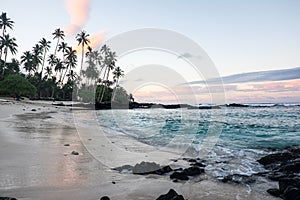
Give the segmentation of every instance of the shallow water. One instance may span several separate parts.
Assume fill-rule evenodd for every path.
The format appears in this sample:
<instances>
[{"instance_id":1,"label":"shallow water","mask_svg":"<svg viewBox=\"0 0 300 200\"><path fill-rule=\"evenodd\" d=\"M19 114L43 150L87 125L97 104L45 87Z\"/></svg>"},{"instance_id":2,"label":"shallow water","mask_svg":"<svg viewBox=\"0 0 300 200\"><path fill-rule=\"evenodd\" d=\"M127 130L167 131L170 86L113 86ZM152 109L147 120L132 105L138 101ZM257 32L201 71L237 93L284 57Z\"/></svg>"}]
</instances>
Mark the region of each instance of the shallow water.
<instances>
[{"instance_id":1,"label":"shallow water","mask_svg":"<svg viewBox=\"0 0 300 200\"><path fill-rule=\"evenodd\" d=\"M300 106L295 105L269 105L262 107L259 105L249 107L235 108L222 107L221 109L202 110L188 109L147 109L125 110L117 110L97 111L97 118L101 127L109 134L122 134L130 136L141 142L157 147L166 147L171 148L181 144L188 144L195 152L200 152L205 149L209 151L208 155L199 154L199 157L207 160L208 165L207 169L212 175L217 177L235 173L239 174L248 175L254 174L264 170L255 160L269 152L271 148L278 149L293 145L300 145Z\"/></svg>"}]
</instances>

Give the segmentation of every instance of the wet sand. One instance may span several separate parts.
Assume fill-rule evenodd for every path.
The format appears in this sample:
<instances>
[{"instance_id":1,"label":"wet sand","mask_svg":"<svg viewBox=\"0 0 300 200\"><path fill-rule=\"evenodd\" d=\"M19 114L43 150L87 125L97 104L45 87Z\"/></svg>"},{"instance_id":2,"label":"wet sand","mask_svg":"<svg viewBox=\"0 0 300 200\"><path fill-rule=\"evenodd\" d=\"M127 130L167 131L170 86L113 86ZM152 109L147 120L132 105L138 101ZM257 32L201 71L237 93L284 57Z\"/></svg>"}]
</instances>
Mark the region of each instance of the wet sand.
<instances>
[{"instance_id":1,"label":"wet sand","mask_svg":"<svg viewBox=\"0 0 300 200\"><path fill-rule=\"evenodd\" d=\"M150 175L144 176L128 174L121 174L110 169L123 164L129 164L133 165L143 160L148 161L155 161L161 164L167 164L171 158L176 158L176 152L164 151L159 151L150 146L144 145L130 138L122 136L112 138L96 128L98 124L79 122L80 118L86 119L91 114L84 115L82 111L71 111L66 107L55 107L48 103L1 101L0 106L0 196L8 196L20 199L42 199L46 200L59 199L81 199L96 200L105 195L113 199L155 199L160 195L166 193L172 188L187 199L268 199L275 199L263 191L267 184L263 181L257 183L258 192L252 190L246 186L234 184L225 184L205 176L201 176L202 181L196 178L186 182L173 183L167 176ZM71 151L76 151L80 155L72 155Z\"/></svg>"}]
</instances>

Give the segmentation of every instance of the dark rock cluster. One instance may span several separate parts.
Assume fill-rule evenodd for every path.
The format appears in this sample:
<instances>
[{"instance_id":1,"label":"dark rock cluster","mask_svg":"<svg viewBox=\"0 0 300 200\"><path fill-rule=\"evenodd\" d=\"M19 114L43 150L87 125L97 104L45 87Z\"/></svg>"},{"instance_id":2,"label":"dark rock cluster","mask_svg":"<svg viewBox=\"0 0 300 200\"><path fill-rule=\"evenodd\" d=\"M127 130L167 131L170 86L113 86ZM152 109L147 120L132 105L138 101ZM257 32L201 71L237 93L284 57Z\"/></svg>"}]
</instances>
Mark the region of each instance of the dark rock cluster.
<instances>
[{"instance_id":1,"label":"dark rock cluster","mask_svg":"<svg viewBox=\"0 0 300 200\"><path fill-rule=\"evenodd\" d=\"M257 161L264 166L268 170L267 177L274 181L278 181L279 188L272 188L267 190L268 193L274 196L282 198L286 200L300 200L300 146L295 146L284 149L283 151L265 156Z\"/></svg>"},{"instance_id":2,"label":"dark rock cluster","mask_svg":"<svg viewBox=\"0 0 300 200\"><path fill-rule=\"evenodd\" d=\"M163 167L156 163L152 162L144 162L139 163L134 166L128 165L126 165L112 169L121 172L128 171L134 173L132 174L144 175L151 174L164 175L170 173L170 177L175 183L179 180L183 180L184 181L189 180L189 177L197 176L205 172L205 169L204 169L206 165L200 162L200 160L192 159L183 159L189 162L190 166L184 169L180 168L176 169L172 169L169 165Z\"/></svg>"},{"instance_id":3,"label":"dark rock cluster","mask_svg":"<svg viewBox=\"0 0 300 200\"><path fill-rule=\"evenodd\" d=\"M160 195L156 200L184 200L184 197L183 196L178 194L175 190L171 189L168 192L168 193ZM104 196L99 199L101 200L109 200L111 199L107 196ZM4 199L7 200L11 200L9 199ZM0 200L2 200L1 198Z\"/></svg>"}]
</instances>

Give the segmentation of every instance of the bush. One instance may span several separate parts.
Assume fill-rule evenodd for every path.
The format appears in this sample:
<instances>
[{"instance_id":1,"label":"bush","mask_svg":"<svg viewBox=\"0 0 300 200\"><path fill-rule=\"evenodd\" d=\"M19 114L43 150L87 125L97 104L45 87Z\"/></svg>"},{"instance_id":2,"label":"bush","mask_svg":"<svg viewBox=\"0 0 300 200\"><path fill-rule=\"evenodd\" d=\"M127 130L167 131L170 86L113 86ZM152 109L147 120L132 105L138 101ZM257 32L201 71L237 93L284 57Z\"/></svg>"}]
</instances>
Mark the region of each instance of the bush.
<instances>
[{"instance_id":1,"label":"bush","mask_svg":"<svg viewBox=\"0 0 300 200\"><path fill-rule=\"evenodd\" d=\"M10 74L12 75L8 75L3 81L0 81L0 95L12 95L31 96L35 96L36 94L36 87L31 84L27 79L18 74Z\"/></svg>"}]
</instances>

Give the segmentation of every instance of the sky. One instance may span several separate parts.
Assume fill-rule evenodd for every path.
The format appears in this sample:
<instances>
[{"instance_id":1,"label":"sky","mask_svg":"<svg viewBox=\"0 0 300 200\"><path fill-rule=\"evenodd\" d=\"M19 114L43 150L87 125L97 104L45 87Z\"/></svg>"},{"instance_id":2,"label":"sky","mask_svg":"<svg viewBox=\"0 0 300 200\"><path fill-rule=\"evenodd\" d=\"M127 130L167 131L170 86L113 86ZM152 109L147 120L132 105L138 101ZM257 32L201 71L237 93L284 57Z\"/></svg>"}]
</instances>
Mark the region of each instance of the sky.
<instances>
[{"instance_id":1,"label":"sky","mask_svg":"<svg viewBox=\"0 0 300 200\"><path fill-rule=\"evenodd\" d=\"M15 56L19 57L24 51L29 50L43 37L52 40L52 32L59 27L65 30L68 34L67 41L75 46L74 37L79 30L83 29L93 36L96 43L108 40L127 31L143 28L155 28L171 30L181 34L196 42L205 52L216 68L219 74L223 77L235 74L244 74L248 72L266 71L295 68L300 66L300 0L255 0L251 1L229 0L222 1L218 0L207 1L197 0L182 1L176 0L153 0L149 1L133 0L111 1L93 0L28 0L24 1L8 0L1 0L1 12L5 12L15 23L14 30L8 32L17 39L19 53ZM300 102L299 90L294 88L299 85L297 79L289 80L262 81L254 83L261 86L259 92L252 82L246 83L238 83L240 89L230 87L229 83L224 87L226 101L245 102ZM137 87L133 92L139 101L151 101L149 94L147 98L146 92L151 91L153 101L177 102L178 98L167 93L164 87L152 86L148 84L143 87ZM131 55L132 59L124 58L122 64L126 65L124 72L130 72L126 67L148 64L137 60L148 56L144 51L144 55ZM187 81L198 81L187 65L185 72L193 75L186 75ZM196 101L209 102L210 98L196 92ZM164 54L160 54L161 59L156 64L164 63L169 57ZM183 65L178 57L173 59L178 64L168 63L174 67L178 65ZM282 89L289 81L294 87L290 90ZM181 90L174 87L171 93L179 94ZM193 84L193 90L198 88L203 86ZM148 59L156 55L150 53ZM153 96L161 96L154 101ZM273 90L277 86L279 90Z\"/></svg>"}]
</instances>

